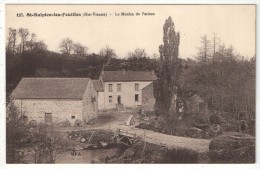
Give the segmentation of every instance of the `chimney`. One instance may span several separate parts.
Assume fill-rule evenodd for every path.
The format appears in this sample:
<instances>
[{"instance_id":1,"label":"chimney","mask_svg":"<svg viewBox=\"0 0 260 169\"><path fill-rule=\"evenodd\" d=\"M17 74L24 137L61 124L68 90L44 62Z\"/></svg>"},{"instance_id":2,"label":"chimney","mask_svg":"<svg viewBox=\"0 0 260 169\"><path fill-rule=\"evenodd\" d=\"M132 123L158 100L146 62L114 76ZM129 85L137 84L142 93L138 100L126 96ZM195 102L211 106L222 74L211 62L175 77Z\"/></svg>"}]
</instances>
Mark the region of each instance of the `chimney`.
<instances>
[{"instance_id":1,"label":"chimney","mask_svg":"<svg viewBox=\"0 0 260 169\"><path fill-rule=\"evenodd\" d=\"M125 74L125 70L124 68L122 74Z\"/></svg>"}]
</instances>

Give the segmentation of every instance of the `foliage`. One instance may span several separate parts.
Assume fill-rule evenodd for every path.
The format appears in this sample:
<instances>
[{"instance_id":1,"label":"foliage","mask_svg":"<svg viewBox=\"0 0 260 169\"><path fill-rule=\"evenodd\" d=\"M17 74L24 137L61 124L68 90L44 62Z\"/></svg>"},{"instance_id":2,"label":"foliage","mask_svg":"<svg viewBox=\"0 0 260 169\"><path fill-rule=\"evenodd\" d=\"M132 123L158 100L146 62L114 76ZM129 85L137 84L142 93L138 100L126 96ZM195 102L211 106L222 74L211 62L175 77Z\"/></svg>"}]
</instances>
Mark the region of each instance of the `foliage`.
<instances>
[{"instance_id":1,"label":"foliage","mask_svg":"<svg viewBox=\"0 0 260 169\"><path fill-rule=\"evenodd\" d=\"M179 33L175 32L174 24L170 16L166 21L163 28L163 45L160 45L159 49L160 53L160 67L161 69L159 73L159 80L154 84L155 88L155 97L156 99L155 108L158 115L165 115L169 117L169 119L171 119L170 114L176 111L172 108L174 95L176 93L176 89L175 88L177 84L178 74L178 66L179 62L178 58L179 46L180 37Z\"/></svg>"},{"instance_id":2,"label":"foliage","mask_svg":"<svg viewBox=\"0 0 260 169\"><path fill-rule=\"evenodd\" d=\"M63 38L59 46L60 50L63 54L70 55L73 48L73 41L71 39L67 38L64 39Z\"/></svg>"},{"instance_id":3,"label":"foliage","mask_svg":"<svg viewBox=\"0 0 260 169\"><path fill-rule=\"evenodd\" d=\"M147 55L145 51L145 49L136 48L134 52L129 52L128 57L129 58L133 58L131 59L138 58L143 58L147 57Z\"/></svg>"},{"instance_id":4,"label":"foliage","mask_svg":"<svg viewBox=\"0 0 260 169\"><path fill-rule=\"evenodd\" d=\"M114 58L118 57L117 56L114 50L115 49L113 49L108 46L105 46L107 47L101 49L99 53L99 54L103 59L104 60L104 64L109 64L111 59Z\"/></svg>"},{"instance_id":5,"label":"foliage","mask_svg":"<svg viewBox=\"0 0 260 169\"><path fill-rule=\"evenodd\" d=\"M62 144L60 142L60 138L52 134L52 130L51 126L49 126L42 124L33 125L29 123L27 118L18 111L12 101L8 107L7 116L8 114L7 122L6 127L7 125L6 131L7 135L6 136L6 140L7 163L54 163L58 154L60 154L63 150ZM20 152L23 152L27 149L33 149L33 155L30 161L26 161L23 156L20 155Z\"/></svg>"}]
</instances>

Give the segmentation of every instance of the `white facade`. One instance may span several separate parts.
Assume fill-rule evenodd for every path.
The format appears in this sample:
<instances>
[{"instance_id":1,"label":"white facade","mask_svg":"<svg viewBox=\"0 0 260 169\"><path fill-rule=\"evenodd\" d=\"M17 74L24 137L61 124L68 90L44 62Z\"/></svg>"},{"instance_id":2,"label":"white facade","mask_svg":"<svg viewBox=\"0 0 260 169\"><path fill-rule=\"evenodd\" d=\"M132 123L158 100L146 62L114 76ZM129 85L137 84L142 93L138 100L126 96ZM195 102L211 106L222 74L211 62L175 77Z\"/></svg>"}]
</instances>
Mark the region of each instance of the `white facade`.
<instances>
[{"instance_id":1,"label":"white facade","mask_svg":"<svg viewBox=\"0 0 260 169\"><path fill-rule=\"evenodd\" d=\"M132 108L138 106L142 104L142 89L151 83L153 82L151 81L144 81L146 82L138 81L134 81L130 82L103 82L104 92L99 92L98 95L98 102L99 109L107 109L116 108L119 103L123 104L126 107ZM109 86L109 85L113 85L110 88L113 90L109 90ZM121 86L121 90L117 90L120 89L119 85Z\"/></svg>"}]
</instances>

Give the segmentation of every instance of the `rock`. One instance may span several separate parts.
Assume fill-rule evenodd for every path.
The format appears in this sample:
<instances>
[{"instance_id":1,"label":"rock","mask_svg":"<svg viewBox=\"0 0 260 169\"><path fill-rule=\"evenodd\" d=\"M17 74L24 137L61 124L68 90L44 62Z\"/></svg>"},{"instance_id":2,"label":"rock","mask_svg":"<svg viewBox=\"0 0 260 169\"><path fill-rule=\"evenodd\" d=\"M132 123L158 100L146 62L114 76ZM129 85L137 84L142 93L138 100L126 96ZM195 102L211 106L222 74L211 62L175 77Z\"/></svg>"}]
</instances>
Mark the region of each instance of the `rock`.
<instances>
[{"instance_id":1,"label":"rock","mask_svg":"<svg viewBox=\"0 0 260 169\"><path fill-rule=\"evenodd\" d=\"M119 161L121 159L127 159L133 156L134 156L134 151L130 149L128 149L119 157Z\"/></svg>"},{"instance_id":2,"label":"rock","mask_svg":"<svg viewBox=\"0 0 260 169\"><path fill-rule=\"evenodd\" d=\"M255 161L255 137L243 133L233 132L228 132L213 138L209 146L209 152L210 162L215 163L254 163Z\"/></svg>"},{"instance_id":3,"label":"rock","mask_svg":"<svg viewBox=\"0 0 260 169\"><path fill-rule=\"evenodd\" d=\"M149 121L149 117L145 116L142 118L144 121Z\"/></svg>"},{"instance_id":4,"label":"rock","mask_svg":"<svg viewBox=\"0 0 260 169\"><path fill-rule=\"evenodd\" d=\"M86 142L86 138L84 137L83 136L80 140L81 144L82 143Z\"/></svg>"},{"instance_id":5,"label":"rock","mask_svg":"<svg viewBox=\"0 0 260 169\"><path fill-rule=\"evenodd\" d=\"M186 134L188 137L197 138L202 138L203 136L203 131L200 129L195 127L191 127L193 128L188 128L190 129L186 130Z\"/></svg>"},{"instance_id":6,"label":"rock","mask_svg":"<svg viewBox=\"0 0 260 169\"><path fill-rule=\"evenodd\" d=\"M103 141L100 141L99 144L103 147L107 146L109 144Z\"/></svg>"}]
</instances>

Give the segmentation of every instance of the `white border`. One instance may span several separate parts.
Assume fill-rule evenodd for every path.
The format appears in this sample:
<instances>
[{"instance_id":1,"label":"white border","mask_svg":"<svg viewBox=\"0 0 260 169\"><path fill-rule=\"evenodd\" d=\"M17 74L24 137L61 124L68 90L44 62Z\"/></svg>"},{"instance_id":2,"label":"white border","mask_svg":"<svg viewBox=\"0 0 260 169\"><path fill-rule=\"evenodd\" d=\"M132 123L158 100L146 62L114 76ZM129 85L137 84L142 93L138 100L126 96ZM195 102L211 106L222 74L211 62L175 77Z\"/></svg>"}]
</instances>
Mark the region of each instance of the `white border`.
<instances>
[{"instance_id":1,"label":"white border","mask_svg":"<svg viewBox=\"0 0 260 169\"><path fill-rule=\"evenodd\" d=\"M260 36L257 32L259 31L259 12L258 12L260 1L256 0L152 0L112 0L97 0L93 1L89 0L39 0L35 1L31 0L0 0L0 37L1 41L0 46L0 169L5 168L9 169L18 168L25 168L30 169L51 167L52 168L80 168L113 168L118 169L127 168L131 168L133 167L142 169L147 168L155 168L164 167L171 168L175 167L184 169L189 168L213 168L211 169L220 168L230 168L243 169L241 168L253 169L260 168L259 161L260 163L259 152L260 148L259 141L259 120L260 118L258 113L260 113L260 93L259 89L260 81L260 67L259 69L260 61L256 56L257 67L256 74L256 116L256 141L256 164L193 164L147 164L143 165L127 164L129 165L123 164L104 165L100 164L99 165L87 164L64 164L46 165L20 164L16 165L12 164L6 164L5 161L6 156L5 145L5 138L6 134L5 129L5 88L6 90L5 79L6 75L5 74L5 4L256 4L256 28L256 55L259 51L259 46L258 41Z\"/></svg>"}]
</instances>

